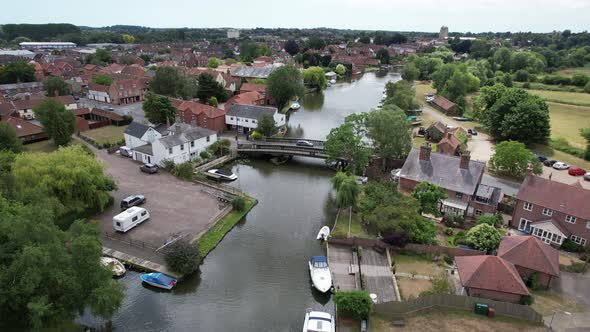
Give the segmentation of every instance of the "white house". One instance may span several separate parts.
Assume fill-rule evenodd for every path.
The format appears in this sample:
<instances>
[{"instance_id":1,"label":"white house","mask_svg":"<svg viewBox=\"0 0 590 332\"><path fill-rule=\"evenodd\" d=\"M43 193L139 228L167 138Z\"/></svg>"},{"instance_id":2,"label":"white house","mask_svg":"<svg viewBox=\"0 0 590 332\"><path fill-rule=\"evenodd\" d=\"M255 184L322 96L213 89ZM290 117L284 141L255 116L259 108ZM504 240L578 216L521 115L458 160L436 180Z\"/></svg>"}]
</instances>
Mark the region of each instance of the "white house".
<instances>
[{"instance_id":1,"label":"white house","mask_svg":"<svg viewBox=\"0 0 590 332\"><path fill-rule=\"evenodd\" d=\"M235 104L226 112L225 119L228 129L236 130L237 125L237 129L245 133L255 129L258 125L258 120L265 114L269 114L273 116L276 126L279 127L286 125L286 115L278 112L277 108L264 106L252 105Z\"/></svg>"},{"instance_id":2,"label":"white house","mask_svg":"<svg viewBox=\"0 0 590 332\"><path fill-rule=\"evenodd\" d=\"M134 122L125 130L125 137L126 145L132 149L133 153L133 159L146 163L152 163L163 166L165 160L171 160L178 164L189 161L197 156L218 140L216 132L205 128L197 127L182 123L175 124L167 129L150 127Z\"/></svg>"}]
</instances>

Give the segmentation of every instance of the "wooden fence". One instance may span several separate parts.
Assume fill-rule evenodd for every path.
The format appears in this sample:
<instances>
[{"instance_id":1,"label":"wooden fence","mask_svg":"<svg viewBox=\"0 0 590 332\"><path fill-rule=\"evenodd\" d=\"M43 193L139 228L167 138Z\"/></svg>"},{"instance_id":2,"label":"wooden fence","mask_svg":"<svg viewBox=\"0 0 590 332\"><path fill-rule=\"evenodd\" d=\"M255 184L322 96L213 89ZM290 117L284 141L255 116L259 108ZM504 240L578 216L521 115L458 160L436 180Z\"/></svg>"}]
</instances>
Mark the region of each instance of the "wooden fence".
<instances>
[{"instance_id":1,"label":"wooden fence","mask_svg":"<svg viewBox=\"0 0 590 332\"><path fill-rule=\"evenodd\" d=\"M353 238L340 239L332 238L328 239L330 244L334 244L350 246L355 246L379 248L388 248L395 252L411 252L419 254L425 254L438 255L445 254L453 257L458 256L464 256L485 255L485 252L477 250L436 245L427 245L410 243L403 248L392 246L378 239L371 239L352 237Z\"/></svg>"},{"instance_id":2,"label":"wooden fence","mask_svg":"<svg viewBox=\"0 0 590 332\"><path fill-rule=\"evenodd\" d=\"M529 306L497 301L481 298L447 294L433 294L435 295L423 296L411 301L405 301L399 302L395 301L376 304L375 309L376 312L387 316L393 319L398 319L403 315L422 310L435 307L446 307L473 311L476 303L482 303L487 304L490 308L494 308L497 315L507 316L525 320L535 323L543 323L543 316Z\"/></svg>"}]
</instances>

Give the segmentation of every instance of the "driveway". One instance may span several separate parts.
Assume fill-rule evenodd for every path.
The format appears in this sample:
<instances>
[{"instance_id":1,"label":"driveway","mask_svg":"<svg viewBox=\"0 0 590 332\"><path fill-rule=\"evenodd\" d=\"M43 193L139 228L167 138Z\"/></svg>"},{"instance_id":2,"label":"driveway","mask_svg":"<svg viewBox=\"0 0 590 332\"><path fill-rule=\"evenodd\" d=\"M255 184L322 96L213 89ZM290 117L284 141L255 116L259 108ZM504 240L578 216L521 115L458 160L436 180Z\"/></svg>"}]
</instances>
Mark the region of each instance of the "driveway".
<instances>
[{"instance_id":1,"label":"driveway","mask_svg":"<svg viewBox=\"0 0 590 332\"><path fill-rule=\"evenodd\" d=\"M138 102L130 104L122 105L115 105L107 103L91 100L85 97L81 97L78 103L81 107L96 108L103 108L110 107L114 108L114 112L120 115L128 115L132 116L135 122L144 123L145 117L144 112L142 108L142 102Z\"/></svg>"},{"instance_id":2,"label":"driveway","mask_svg":"<svg viewBox=\"0 0 590 332\"><path fill-rule=\"evenodd\" d=\"M161 171L156 174L148 174L140 172L138 163L117 154L108 155L105 150L97 151L97 158L107 166L107 173L111 174L119 189L112 193L116 203L98 217L100 221L103 234L107 233L125 241L131 241L157 248L165 244L176 236L184 236L191 241L215 223L224 207L217 199L211 190L197 184L180 180L166 172ZM115 233L112 226L112 217L121 212L119 207L120 201L131 194L141 194L145 195L147 202L142 206L150 212L151 218L126 233Z\"/></svg>"},{"instance_id":3,"label":"driveway","mask_svg":"<svg viewBox=\"0 0 590 332\"><path fill-rule=\"evenodd\" d=\"M567 170L557 170L550 167L543 166L543 172L542 177L547 178L551 177L551 180L561 182L567 184L575 184L577 181L584 188L590 190L590 181L586 181L580 176L573 176L569 175Z\"/></svg>"}]
</instances>

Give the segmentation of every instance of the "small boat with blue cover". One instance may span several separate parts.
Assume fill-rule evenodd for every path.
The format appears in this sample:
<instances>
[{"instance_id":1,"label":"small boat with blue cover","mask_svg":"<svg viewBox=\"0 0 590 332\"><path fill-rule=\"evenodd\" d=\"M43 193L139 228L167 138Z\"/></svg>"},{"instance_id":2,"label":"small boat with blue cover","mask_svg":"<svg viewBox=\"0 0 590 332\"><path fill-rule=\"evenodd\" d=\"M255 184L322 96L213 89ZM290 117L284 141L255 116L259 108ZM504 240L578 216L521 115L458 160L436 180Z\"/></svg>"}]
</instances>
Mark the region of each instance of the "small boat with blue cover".
<instances>
[{"instance_id":1,"label":"small boat with blue cover","mask_svg":"<svg viewBox=\"0 0 590 332\"><path fill-rule=\"evenodd\" d=\"M169 290L174 287L177 282L177 279L168 276L162 273L147 273L140 276L142 281L152 286L164 289Z\"/></svg>"}]
</instances>

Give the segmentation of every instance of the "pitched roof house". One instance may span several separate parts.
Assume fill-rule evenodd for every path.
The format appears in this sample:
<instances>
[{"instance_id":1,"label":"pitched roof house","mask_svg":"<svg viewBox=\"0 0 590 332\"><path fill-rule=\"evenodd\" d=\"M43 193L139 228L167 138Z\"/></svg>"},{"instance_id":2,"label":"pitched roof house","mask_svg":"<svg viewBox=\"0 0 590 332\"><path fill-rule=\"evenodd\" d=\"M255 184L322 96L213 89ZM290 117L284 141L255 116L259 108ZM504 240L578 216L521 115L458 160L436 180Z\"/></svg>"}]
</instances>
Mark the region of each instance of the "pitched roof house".
<instances>
[{"instance_id":1,"label":"pitched roof house","mask_svg":"<svg viewBox=\"0 0 590 332\"><path fill-rule=\"evenodd\" d=\"M461 111L458 106L454 103L443 97L439 95L436 95L434 99L430 102L434 107L440 110L444 113L448 115L454 116L462 114L461 113Z\"/></svg>"},{"instance_id":2,"label":"pitched roof house","mask_svg":"<svg viewBox=\"0 0 590 332\"><path fill-rule=\"evenodd\" d=\"M177 109L176 116L180 122L208 129L219 133L225 129L225 111L215 107L208 105L192 101L182 101L179 103L173 103L174 107Z\"/></svg>"},{"instance_id":3,"label":"pitched roof house","mask_svg":"<svg viewBox=\"0 0 590 332\"><path fill-rule=\"evenodd\" d=\"M258 120L265 114L269 114L273 116L277 127L284 126L286 123L285 115L278 112L277 108L264 106L250 105L234 104L226 113L225 117L226 127L235 131L240 130L246 133L256 128L258 124Z\"/></svg>"},{"instance_id":4,"label":"pitched roof house","mask_svg":"<svg viewBox=\"0 0 590 332\"><path fill-rule=\"evenodd\" d=\"M514 264L521 277L526 278L531 278L534 273L538 273L538 279L539 285L548 288L552 279L560 276L559 261L559 252L551 246L541 242L538 238L531 236L507 236L502 239L498 249L497 256L502 258Z\"/></svg>"},{"instance_id":5,"label":"pitched roof house","mask_svg":"<svg viewBox=\"0 0 590 332\"><path fill-rule=\"evenodd\" d=\"M522 297L530 294L515 266L511 263L499 257L495 256L477 255L479 256L461 256L455 257L456 264L460 280L468 296L488 298L490 299L515 303L519 303Z\"/></svg>"},{"instance_id":6,"label":"pitched roof house","mask_svg":"<svg viewBox=\"0 0 590 332\"><path fill-rule=\"evenodd\" d=\"M16 132L17 137L23 140L23 144L26 144L48 139L47 135L44 131L42 127L29 122L24 120L17 117L7 116L9 117L2 117L2 122L5 122L11 126Z\"/></svg>"}]
</instances>

